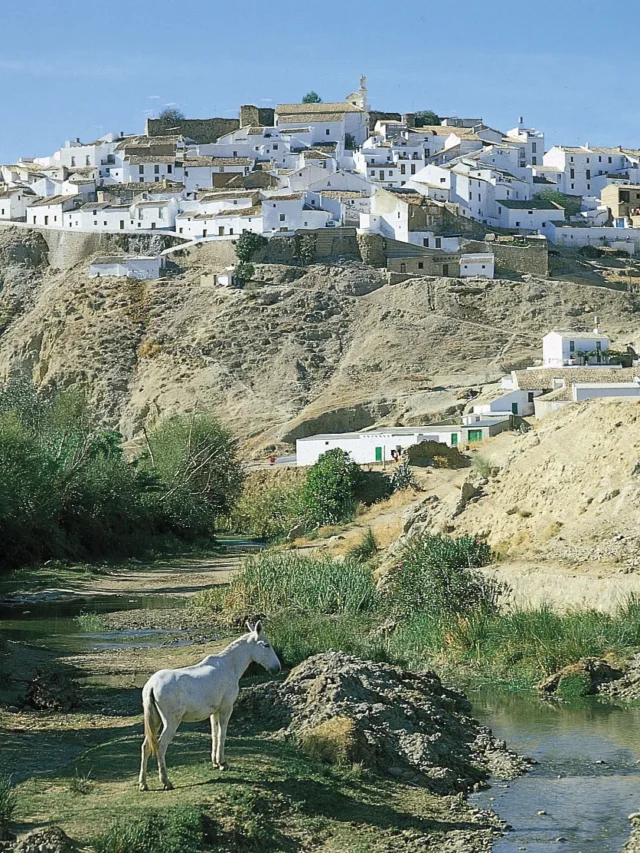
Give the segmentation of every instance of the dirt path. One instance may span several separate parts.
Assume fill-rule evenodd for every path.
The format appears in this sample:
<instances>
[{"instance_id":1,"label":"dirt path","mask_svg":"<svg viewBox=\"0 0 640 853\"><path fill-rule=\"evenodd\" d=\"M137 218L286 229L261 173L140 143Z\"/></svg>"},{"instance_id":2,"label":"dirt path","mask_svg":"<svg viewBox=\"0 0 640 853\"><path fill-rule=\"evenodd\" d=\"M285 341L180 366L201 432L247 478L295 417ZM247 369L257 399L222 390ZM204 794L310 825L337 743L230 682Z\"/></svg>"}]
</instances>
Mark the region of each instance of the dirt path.
<instances>
[{"instance_id":1,"label":"dirt path","mask_svg":"<svg viewBox=\"0 0 640 853\"><path fill-rule=\"evenodd\" d=\"M244 554L238 549L229 549L228 552L205 559L186 558L148 563L133 561L120 566L95 572L51 569L48 575L44 572L39 576L30 572L10 577L7 583L0 585L0 599L18 597L25 600L42 601L66 598L112 595L127 595L134 596L159 595L187 597L215 585L227 583L238 568Z\"/></svg>"}]
</instances>

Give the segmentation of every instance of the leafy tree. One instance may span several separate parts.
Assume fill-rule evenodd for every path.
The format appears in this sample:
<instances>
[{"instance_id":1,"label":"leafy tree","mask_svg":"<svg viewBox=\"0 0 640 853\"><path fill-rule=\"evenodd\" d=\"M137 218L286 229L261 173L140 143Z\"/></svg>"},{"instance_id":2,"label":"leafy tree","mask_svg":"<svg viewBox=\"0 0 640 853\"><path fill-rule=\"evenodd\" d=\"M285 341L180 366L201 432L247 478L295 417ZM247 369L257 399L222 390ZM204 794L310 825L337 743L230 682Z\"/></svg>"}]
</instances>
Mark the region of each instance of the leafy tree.
<instances>
[{"instance_id":1,"label":"leafy tree","mask_svg":"<svg viewBox=\"0 0 640 853\"><path fill-rule=\"evenodd\" d=\"M436 113L430 110L423 110L415 113L415 121L416 127L430 126L441 125L441 119Z\"/></svg>"},{"instance_id":2,"label":"leafy tree","mask_svg":"<svg viewBox=\"0 0 640 853\"><path fill-rule=\"evenodd\" d=\"M302 100L302 103L311 104L322 103L322 99L316 92L312 90L305 95Z\"/></svg>"},{"instance_id":3,"label":"leafy tree","mask_svg":"<svg viewBox=\"0 0 640 853\"><path fill-rule=\"evenodd\" d=\"M144 461L144 467L157 478L161 485L159 503L161 520L165 529L187 538L212 535L217 518L228 514L241 494L244 477L242 466L237 455L237 441L211 414L203 414L175 416L164 419L148 435L148 455Z\"/></svg>"},{"instance_id":4,"label":"leafy tree","mask_svg":"<svg viewBox=\"0 0 640 853\"><path fill-rule=\"evenodd\" d=\"M361 480L361 470L348 453L336 447L321 455L308 472L302 492L302 504L305 517L308 523L317 526L339 523L348 519L353 515L356 505L356 492Z\"/></svg>"},{"instance_id":5,"label":"leafy tree","mask_svg":"<svg viewBox=\"0 0 640 853\"><path fill-rule=\"evenodd\" d=\"M177 123L185 120L185 116L182 111L177 108L173 107L174 108L169 107L160 112L159 119L167 124L172 123Z\"/></svg>"},{"instance_id":6,"label":"leafy tree","mask_svg":"<svg viewBox=\"0 0 640 853\"><path fill-rule=\"evenodd\" d=\"M255 269L252 263L246 262L241 262L235 266L235 277L239 286L243 286L246 282L251 280L255 273Z\"/></svg>"},{"instance_id":7,"label":"leafy tree","mask_svg":"<svg viewBox=\"0 0 640 853\"><path fill-rule=\"evenodd\" d=\"M568 195L556 190L546 189L538 193L538 197L557 203L565 209L565 219L568 220L579 213L581 208L582 196Z\"/></svg>"},{"instance_id":8,"label":"leafy tree","mask_svg":"<svg viewBox=\"0 0 640 853\"><path fill-rule=\"evenodd\" d=\"M350 133L345 133L345 139L344 144L345 150L355 150L356 146L355 137Z\"/></svg>"},{"instance_id":9,"label":"leafy tree","mask_svg":"<svg viewBox=\"0 0 640 853\"><path fill-rule=\"evenodd\" d=\"M255 253L260 249L267 245L268 241L264 236L256 233L244 230L235 243L235 250L238 260L245 263L249 262Z\"/></svg>"}]
</instances>

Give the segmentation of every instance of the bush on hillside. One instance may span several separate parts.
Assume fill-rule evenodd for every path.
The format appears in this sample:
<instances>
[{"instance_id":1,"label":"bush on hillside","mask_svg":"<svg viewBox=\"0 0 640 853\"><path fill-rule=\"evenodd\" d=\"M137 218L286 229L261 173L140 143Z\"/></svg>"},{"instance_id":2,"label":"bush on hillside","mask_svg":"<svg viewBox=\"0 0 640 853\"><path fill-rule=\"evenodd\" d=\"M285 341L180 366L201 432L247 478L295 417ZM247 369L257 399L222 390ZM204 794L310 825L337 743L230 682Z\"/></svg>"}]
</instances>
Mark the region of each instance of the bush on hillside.
<instances>
[{"instance_id":1,"label":"bush on hillside","mask_svg":"<svg viewBox=\"0 0 640 853\"><path fill-rule=\"evenodd\" d=\"M268 239L259 234L244 230L235 243L235 250L238 260L244 263L248 263L258 250L267 245Z\"/></svg>"},{"instance_id":2,"label":"bush on hillside","mask_svg":"<svg viewBox=\"0 0 640 853\"><path fill-rule=\"evenodd\" d=\"M362 473L359 467L352 459L350 454L336 447L321 455L316 463L309 469L302 492L301 499L304 516L309 526L316 527L344 522L353 517L355 511L357 490L362 481Z\"/></svg>"},{"instance_id":3,"label":"bush on hillside","mask_svg":"<svg viewBox=\"0 0 640 853\"><path fill-rule=\"evenodd\" d=\"M441 442L426 440L406 448L406 455L410 464L420 467L426 467L431 466L439 468L459 469L470 466L470 460L455 447L451 447Z\"/></svg>"},{"instance_id":4,"label":"bush on hillside","mask_svg":"<svg viewBox=\"0 0 640 853\"><path fill-rule=\"evenodd\" d=\"M301 500L302 482L287 483L275 482L269 478L261 479L252 476L246 480L243 493L228 519L228 526L231 531L267 540L275 540L286 537L295 528L301 524L303 514Z\"/></svg>"},{"instance_id":5,"label":"bush on hillside","mask_svg":"<svg viewBox=\"0 0 640 853\"><path fill-rule=\"evenodd\" d=\"M394 492L414 487L418 486L414 474L409 463L405 461L397 466L392 475L391 480L391 487Z\"/></svg>"},{"instance_id":6,"label":"bush on hillside","mask_svg":"<svg viewBox=\"0 0 640 853\"><path fill-rule=\"evenodd\" d=\"M402 551L387 593L387 601L391 609L400 614L409 615L419 612L430 613L437 615L444 613L467 614L479 611L488 613L495 611L503 587L474 570L489 563L491 554L487 544L472 537L455 538L439 535L426 535L410 542Z\"/></svg>"}]
</instances>

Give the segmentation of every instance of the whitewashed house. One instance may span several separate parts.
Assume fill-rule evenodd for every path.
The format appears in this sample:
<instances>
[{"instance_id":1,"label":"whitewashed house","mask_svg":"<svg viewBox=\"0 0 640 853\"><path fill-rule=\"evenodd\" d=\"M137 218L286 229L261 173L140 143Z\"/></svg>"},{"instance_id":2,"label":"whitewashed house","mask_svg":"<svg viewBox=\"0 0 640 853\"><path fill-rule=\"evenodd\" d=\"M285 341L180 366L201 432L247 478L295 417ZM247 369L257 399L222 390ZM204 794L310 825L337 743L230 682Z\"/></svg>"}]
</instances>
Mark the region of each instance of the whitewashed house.
<instances>
[{"instance_id":1,"label":"whitewashed house","mask_svg":"<svg viewBox=\"0 0 640 853\"><path fill-rule=\"evenodd\" d=\"M337 224L335 215L325 210L313 209L307 202L307 193L295 193L288 195L274 196L264 199L262 203L263 229L265 236L304 229L313 229L326 227L330 223Z\"/></svg>"},{"instance_id":2,"label":"whitewashed house","mask_svg":"<svg viewBox=\"0 0 640 853\"><path fill-rule=\"evenodd\" d=\"M301 466L313 465L324 452L338 448L350 453L354 461L360 464L390 462L394 461L392 451L401 454L409 447L424 441L434 441L450 446L460 446L481 442L509 428L509 419L490 418L485 420L478 420L469 424L447 425L439 424L411 427L395 427L381 428L365 432L326 434L320 434L296 440L296 465Z\"/></svg>"},{"instance_id":3,"label":"whitewashed house","mask_svg":"<svg viewBox=\"0 0 640 853\"><path fill-rule=\"evenodd\" d=\"M165 265L165 258L161 256L138 256L125 257L115 256L103 256L95 258L90 264L88 274L90 278L105 277L125 277L146 280L155 280L160 278Z\"/></svg>"},{"instance_id":4,"label":"whitewashed house","mask_svg":"<svg viewBox=\"0 0 640 853\"><path fill-rule=\"evenodd\" d=\"M545 142L544 133L533 128L525 128L521 116L518 126L508 131L505 138L509 143L518 147L519 151L519 161L518 165L522 168L529 166L535 166L542 163L545 150Z\"/></svg>"},{"instance_id":5,"label":"whitewashed house","mask_svg":"<svg viewBox=\"0 0 640 853\"><path fill-rule=\"evenodd\" d=\"M277 104L275 111L275 123L282 133L285 129L312 128L312 143L344 141L347 134L352 137L356 145L361 145L368 136L368 112L353 103L346 101L312 104Z\"/></svg>"},{"instance_id":6,"label":"whitewashed house","mask_svg":"<svg viewBox=\"0 0 640 853\"><path fill-rule=\"evenodd\" d=\"M18 187L16 186L4 189L0 186L0 220L25 220L26 218L28 207L36 201L37 197L33 190L28 187Z\"/></svg>"},{"instance_id":7,"label":"whitewashed house","mask_svg":"<svg viewBox=\"0 0 640 853\"><path fill-rule=\"evenodd\" d=\"M407 187L389 189L380 189L371 199L371 212L360 214L360 230L369 233L376 233L395 240L428 248L441 249L446 252L457 252L459 247L459 237L455 235L445 235L438 233L437 226L441 206L439 202L427 198L415 190Z\"/></svg>"},{"instance_id":8,"label":"whitewashed house","mask_svg":"<svg viewBox=\"0 0 640 853\"><path fill-rule=\"evenodd\" d=\"M76 195L56 196L35 200L29 207L27 218L27 222L32 225L55 228L64 228L63 216L67 213L78 208L82 204L83 200L82 196L75 194Z\"/></svg>"},{"instance_id":9,"label":"whitewashed house","mask_svg":"<svg viewBox=\"0 0 640 853\"><path fill-rule=\"evenodd\" d=\"M607 362L606 352L609 348L609 340L608 336L600 332L596 322L596 326L593 332L567 331L554 331L546 335L543 339L543 367L559 367L575 365L599 365Z\"/></svg>"},{"instance_id":10,"label":"whitewashed house","mask_svg":"<svg viewBox=\"0 0 640 853\"><path fill-rule=\"evenodd\" d=\"M587 144L583 146L554 146L544 155L542 168L534 170L534 174L546 177L550 180L555 179L558 189L565 194L585 196L598 195L607 184L622 177L633 180L633 175L639 164L639 152L625 150L620 147L592 147Z\"/></svg>"},{"instance_id":11,"label":"whitewashed house","mask_svg":"<svg viewBox=\"0 0 640 853\"><path fill-rule=\"evenodd\" d=\"M463 253L460 257L460 277L479 277L493 279L495 268L495 255L491 253Z\"/></svg>"},{"instance_id":12,"label":"whitewashed house","mask_svg":"<svg viewBox=\"0 0 640 853\"><path fill-rule=\"evenodd\" d=\"M565 222L565 210L558 204L547 199L536 197L528 200L506 199L496 200L497 222L501 227L514 230L546 232L549 224L553 222Z\"/></svg>"}]
</instances>

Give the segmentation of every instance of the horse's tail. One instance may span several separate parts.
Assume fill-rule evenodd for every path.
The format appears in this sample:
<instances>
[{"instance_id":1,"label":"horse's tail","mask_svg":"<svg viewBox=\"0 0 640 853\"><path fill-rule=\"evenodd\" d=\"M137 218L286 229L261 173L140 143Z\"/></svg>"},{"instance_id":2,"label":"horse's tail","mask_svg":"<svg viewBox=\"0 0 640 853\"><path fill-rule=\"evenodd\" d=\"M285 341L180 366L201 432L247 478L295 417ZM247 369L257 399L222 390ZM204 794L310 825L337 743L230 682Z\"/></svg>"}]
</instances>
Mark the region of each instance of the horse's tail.
<instances>
[{"instance_id":1,"label":"horse's tail","mask_svg":"<svg viewBox=\"0 0 640 853\"><path fill-rule=\"evenodd\" d=\"M152 755L157 756L159 747L157 735L162 723L153 692L153 687L148 692L144 691L143 698L144 722L144 733L151 750Z\"/></svg>"}]
</instances>

